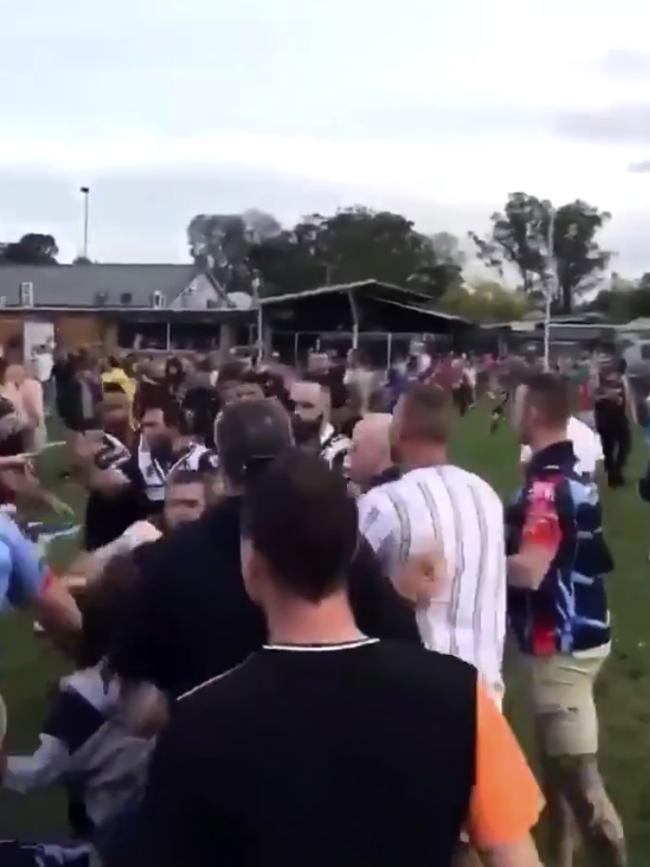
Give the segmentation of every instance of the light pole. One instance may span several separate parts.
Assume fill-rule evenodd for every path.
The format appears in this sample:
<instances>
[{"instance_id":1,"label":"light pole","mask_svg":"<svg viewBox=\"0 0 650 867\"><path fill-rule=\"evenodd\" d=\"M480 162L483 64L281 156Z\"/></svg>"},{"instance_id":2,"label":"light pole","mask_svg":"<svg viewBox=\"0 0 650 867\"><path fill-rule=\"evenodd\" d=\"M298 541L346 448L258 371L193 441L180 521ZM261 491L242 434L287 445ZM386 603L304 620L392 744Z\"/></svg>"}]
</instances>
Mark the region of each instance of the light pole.
<instances>
[{"instance_id":1,"label":"light pole","mask_svg":"<svg viewBox=\"0 0 650 867\"><path fill-rule=\"evenodd\" d=\"M83 245L83 257L88 260L88 243L89 221L89 200L90 188L87 186L80 187L80 191L84 197L84 222Z\"/></svg>"},{"instance_id":2,"label":"light pole","mask_svg":"<svg viewBox=\"0 0 650 867\"><path fill-rule=\"evenodd\" d=\"M545 305L544 328L544 368L547 372L550 368L550 338L551 310L553 297L556 291L557 271L557 264L555 259L554 248L555 212L554 208L550 205L549 212L549 218L547 244L548 252L548 263L549 273L545 283Z\"/></svg>"}]
</instances>

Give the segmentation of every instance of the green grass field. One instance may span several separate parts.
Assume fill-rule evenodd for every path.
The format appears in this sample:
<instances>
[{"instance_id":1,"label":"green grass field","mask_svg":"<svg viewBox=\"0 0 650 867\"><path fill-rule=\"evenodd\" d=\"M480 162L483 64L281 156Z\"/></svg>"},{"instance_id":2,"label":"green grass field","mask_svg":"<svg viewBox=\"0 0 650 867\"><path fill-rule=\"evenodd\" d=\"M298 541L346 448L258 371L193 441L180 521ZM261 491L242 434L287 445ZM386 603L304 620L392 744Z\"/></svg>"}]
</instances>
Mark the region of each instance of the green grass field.
<instances>
[{"instance_id":1,"label":"green grass field","mask_svg":"<svg viewBox=\"0 0 650 867\"><path fill-rule=\"evenodd\" d=\"M603 770L612 796L623 816L629 842L632 867L650 863L650 778L644 766L650 750L650 565L646 559L650 543L650 511L638 499L635 482L645 467L646 447L639 439L630 468L630 483L626 489L612 492L604 489L605 530L618 565L608 584L614 620L614 653L597 687L601 722L601 750ZM10 718L9 744L10 750L33 749L48 690L65 667L45 639L33 639L30 621L12 613L0 619L0 689L8 702ZM506 497L518 484L517 445L506 425L494 436L489 435L487 414L476 410L459 425L453 446L453 459L458 463L483 475ZM60 832L64 827L62 798L56 793L20 798L0 792L0 835L39 835ZM509 710L524 744L530 749L527 722L520 703L516 684L509 684ZM52 449L45 462L45 473L56 481L56 472L61 469L61 454ZM81 506L82 496L73 486L56 483L57 491L70 502ZM54 561L63 562L68 552L63 546L52 552Z\"/></svg>"}]
</instances>

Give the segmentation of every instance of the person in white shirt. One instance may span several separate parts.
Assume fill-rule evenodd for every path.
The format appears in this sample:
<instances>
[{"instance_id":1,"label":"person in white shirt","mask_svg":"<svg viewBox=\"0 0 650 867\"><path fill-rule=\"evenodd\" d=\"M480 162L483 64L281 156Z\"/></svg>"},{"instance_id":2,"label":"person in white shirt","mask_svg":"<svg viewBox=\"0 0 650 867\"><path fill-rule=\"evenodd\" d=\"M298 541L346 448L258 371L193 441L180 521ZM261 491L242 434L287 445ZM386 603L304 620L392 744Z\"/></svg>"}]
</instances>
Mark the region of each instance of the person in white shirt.
<instances>
[{"instance_id":1,"label":"person in white shirt","mask_svg":"<svg viewBox=\"0 0 650 867\"><path fill-rule=\"evenodd\" d=\"M453 413L448 392L430 386L417 384L411 387L399 401L394 414L391 438L404 474L399 480L372 489L359 500L360 529L377 554L385 573L395 578L409 558L442 548L447 574L434 596L417 605L417 618L422 640L429 649L451 654L475 665L484 678L493 696L498 700L503 694L502 663L506 618L506 580L503 506L495 491L481 478L449 463L447 453Z\"/></svg>"},{"instance_id":2,"label":"person in white shirt","mask_svg":"<svg viewBox=\"0 0 650 867\"><path fill-rule=\"evenodd\" d=\"M600 436L591 429L587 424L572 416L568 421L567 432L567 439L571 441L577 461L575 469L578 475L590 480L595 478L599 465L605 460ZM522 466L527 466L532 458L531 446L525 445L521 448L520 462Z\"/></svg>"}]
</instances>

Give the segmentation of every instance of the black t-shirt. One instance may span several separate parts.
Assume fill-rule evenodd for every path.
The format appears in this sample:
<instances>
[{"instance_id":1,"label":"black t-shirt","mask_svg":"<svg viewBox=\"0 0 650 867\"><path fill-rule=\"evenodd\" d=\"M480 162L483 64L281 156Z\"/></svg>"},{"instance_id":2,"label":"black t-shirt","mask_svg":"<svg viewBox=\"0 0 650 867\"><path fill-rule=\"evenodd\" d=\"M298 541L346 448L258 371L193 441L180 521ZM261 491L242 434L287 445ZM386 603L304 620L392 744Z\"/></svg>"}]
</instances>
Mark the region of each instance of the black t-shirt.
<instances>
[{"instance_id":1,"label":"black t-shirt","mask_svg":"<svg viewBox=\"0 0 650 867\"><path fill-rule=\"evenodd\" d=\"M262 649L238 668L179 700L172 723L156 749L140 820L140 839L133 852L138 867L206 867L210 865L245 865L249 867L397 867L410 864L449 867L467 816L475 772L476 714L476 671L464 662L407 644L371 640L350 645Z\"/></svg>"},{"instance_id":2,"label":"black t-shirt","mask_svg":"<svg viewBox=\"0 0 650 867\"><path fill-rule=\"evenodd\" d=\"M240 663L261 647L266 638L265 621L259 609L251 602L244 588L240 562L240 499L232 498L212 509L199 520L180 529L170 537L140 548L134 554L141 574L121 623L117 641L110 658L115 671L125 678L151 681L164 691L178 695ZM398 595L389 580L382 576L375 555L363 539L350 575L350 600L360 629L368 635L420 642L412 609Z\"/></svg>"}]
</instances>

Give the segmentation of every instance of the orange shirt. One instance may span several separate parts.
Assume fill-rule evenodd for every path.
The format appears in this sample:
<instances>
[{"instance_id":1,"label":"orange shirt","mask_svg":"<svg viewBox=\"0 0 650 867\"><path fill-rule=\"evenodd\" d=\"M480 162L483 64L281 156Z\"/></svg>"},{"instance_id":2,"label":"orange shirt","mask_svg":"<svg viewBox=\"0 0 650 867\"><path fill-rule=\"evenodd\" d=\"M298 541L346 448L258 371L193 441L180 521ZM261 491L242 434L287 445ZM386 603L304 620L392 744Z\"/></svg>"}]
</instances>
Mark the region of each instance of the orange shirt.
<instances>
[{"instance_id":1,"label":"orange shirt","mask_svg":"<svg viewBox=\"0 0 650 867\"><path fill-rule=\"evenodd\" d=\"M485 849L520 840L525 837L537 823L544 804L540 790L517 741L508 723L480 682L478 686L477 706L476 780L471 797L467 828L472 844L478 849Z\"/></svg>"}]
</instances>

